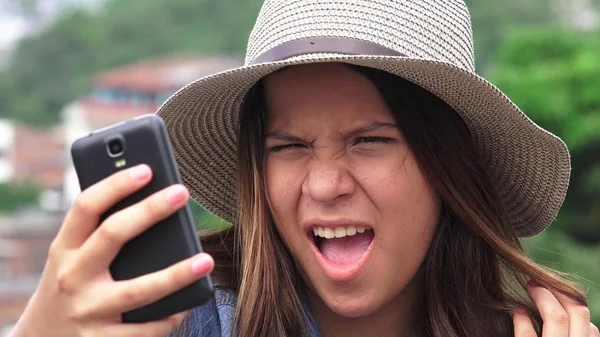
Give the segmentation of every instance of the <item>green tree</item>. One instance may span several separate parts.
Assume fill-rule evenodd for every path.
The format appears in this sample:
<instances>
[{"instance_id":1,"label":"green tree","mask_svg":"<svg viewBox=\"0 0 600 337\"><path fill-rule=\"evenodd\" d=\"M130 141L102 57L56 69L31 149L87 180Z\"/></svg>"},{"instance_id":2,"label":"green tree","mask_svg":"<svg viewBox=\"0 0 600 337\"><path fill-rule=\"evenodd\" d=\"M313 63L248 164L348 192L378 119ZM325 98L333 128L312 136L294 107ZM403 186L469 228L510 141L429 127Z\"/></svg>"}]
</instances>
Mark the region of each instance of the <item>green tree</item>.
<instances>
[{"instance_id":1,"label":"green tree","mask_svg":"<svg viewBox=\"0 0 600 337\"><path fill-rule=\"evenodd\" d=\"M508 36L497 52L489 76L492 82L499 86L536 123L561 137L568 145L572 158L571 182L564 205L555 224L540 235L522 241L529 256L548 267L575 275L588 292L589 304L596 325L600 324L600 269L591 267L600 265L600 155L600 81L600 63L598 57L600 53L600 35L596 32L589 33L544 29L516 30Z\"/></svg>"},{"instance_id":2,"label":"green tree","mask_svg":"<svg viewBox=\"0 0 600 337\"><path fill-rule=\"evenodd\" d=\"M257 0L238 1L234 0L157 0L149 2L144 0L115 0L107 2L104 9L97 13L77 10L66 13L54 24L41 34L25 39L18 45L7 70L0 74L0 116L16 119L33 125L46 125L58 122L58 113L65 104L88 91L94 74L136 60L168 54L187 52L200 53L218 53L242 55L245 49L246 40L261 3Z\"/></svg>"},{"instance_id":3,"label":"green tree","mask_svg":"<svg viewBox=\"0 0 600 337\"><path fill-rule=\"evenodd\" d=\"M562 220L556 224L580 241L592 243L600 242L600 158L600 97L600 63L597 58L600 53L600 36L596 33L585 34L565 31L541 30L536 29L516 32L499 51L497 55L495 65L490 75L492 81L496 84L524 110L527 115L540 125L561 137L568 144L572 157L571 183L562 212Z\"/></svg>"},{"instance_id":4,"label":"green tree","mask_svg":"<svg viewBox=\"0 0 600 337\"><path fill-rule=\"evenodd\" d=\"M0 213L9 213L18 210L19 208L37 203L40 193L40 189L35 183L27 181L18 181L20 182L0 183L0 200L3 200L0 204Z\"/></svg>"},{"instance_id":5,"label":"green tree","mask_svg":"<svg viewBox=\"0 0 600 337\"><path fill-rule=\"evenodd\" d=\"M474 38L474 42L477 67L480 73L485 73L491 65L492 60L499 47L505 40L512 30L524 27L548 27L556 24L557 20L556 15L553 11L551 4L553 0L510 0L500 1L478 0L464 0L471 14Z\"/></svg>"}]
</instances>

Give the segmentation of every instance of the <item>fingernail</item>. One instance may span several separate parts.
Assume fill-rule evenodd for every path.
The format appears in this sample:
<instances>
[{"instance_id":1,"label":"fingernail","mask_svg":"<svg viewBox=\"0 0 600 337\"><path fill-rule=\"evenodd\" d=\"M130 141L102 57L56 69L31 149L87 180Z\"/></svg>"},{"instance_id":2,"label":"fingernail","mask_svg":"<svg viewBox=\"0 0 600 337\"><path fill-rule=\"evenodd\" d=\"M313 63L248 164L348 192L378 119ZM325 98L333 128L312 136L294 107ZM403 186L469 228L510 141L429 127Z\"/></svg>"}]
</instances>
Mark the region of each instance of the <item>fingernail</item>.
<instances>
[{"instance_id":1,"label":"fingernail","mask_svg":"<svg viewBox=\"0 0 600 337\"><path fill-rule=\"evenodd\" d=\"M194 259L191 266L192 272L196 275L198 275L206 273L210 270L212 261L212 256L211 258L208 254L202 253L201 253Z\"/></svg>"},{"instance_id":2,"label":"fingernail","mask_svg":"<svg viewBox=\"0 0 600 337\"><path fill-rule=\"evenodd\" d=\"M146 165L139 165L134 167L129 170L129 174L132 179L136 181L142 181L146 179L150 174L151 172L150 168Z\"/></svg>"},{"instance_id":3,"label":"fingernail","mask_svg":"<svg viewBox=\"0 0 600 337\"><path fill-rule=\"evenodd\" d=\"M180 185L170 186L166 191L165 195L167 202L168 202L173 205L178 204L184 200L186 196L187 191L184 186Z\"/></svg>"}]
</instances>

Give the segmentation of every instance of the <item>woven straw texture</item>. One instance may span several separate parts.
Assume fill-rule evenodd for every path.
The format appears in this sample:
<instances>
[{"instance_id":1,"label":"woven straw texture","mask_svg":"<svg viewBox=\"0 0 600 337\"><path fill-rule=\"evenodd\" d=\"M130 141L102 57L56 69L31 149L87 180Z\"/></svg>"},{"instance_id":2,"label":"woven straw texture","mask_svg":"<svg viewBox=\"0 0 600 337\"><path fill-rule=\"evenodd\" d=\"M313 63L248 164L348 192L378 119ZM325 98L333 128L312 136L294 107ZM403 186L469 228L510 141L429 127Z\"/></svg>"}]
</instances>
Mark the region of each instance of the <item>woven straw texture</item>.
<instances>
[{"instance_id":1,"label":"woven straw texture","mask_svg":"<svg viewBox=\"0 0 600 337\"><path fill-rule=\"evenodd\" d=\"M402 77L434 93L457 111L469 127L482 165L487 169L519 236L532 236L544 230L554 219L565 197L570 173L570 158L565 144L558 138L537 126L492 84L475 74L472 33L469 12L462 0L289 0L269 1L264 3L249 40L245 66L203 78L188 85L175 94L159 109L158 114L165 120L184 182L190 190L192 198L211 212L229 222L235 222L236 200L236 148L239 110L245 94L259 79L283 67L301 64L325 62L341 62L380 69ZM367 55L306 54L279 61L250 65L257 56L274 47L293 40L313 37L338 37L370 41L397 51L407 57Z\"/></svg>"}]
</instances>

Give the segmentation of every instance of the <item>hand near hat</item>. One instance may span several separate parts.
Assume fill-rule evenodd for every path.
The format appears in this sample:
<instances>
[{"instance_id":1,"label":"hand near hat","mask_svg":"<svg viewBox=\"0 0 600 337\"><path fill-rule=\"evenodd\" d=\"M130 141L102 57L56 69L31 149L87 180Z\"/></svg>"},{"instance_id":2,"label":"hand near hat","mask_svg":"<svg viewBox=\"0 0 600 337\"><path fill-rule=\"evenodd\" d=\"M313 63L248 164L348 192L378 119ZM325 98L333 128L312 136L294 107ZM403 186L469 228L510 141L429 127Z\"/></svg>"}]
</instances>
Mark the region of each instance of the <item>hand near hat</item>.
<instances>
[{"instance_id":1,"label":"hand near hat","mask_svg":"<svg viewBox=\"0 0 600 337\"><path fill-rule=\"evenodd\" d=\"M98 228L98 218L119 200L141 188L151 180L152 172L148 166L142 165L116 173L82 192L75 201L50 248L44 271L38 287L12 332L11 337L36 336L165 336L180 324L187 313L180 313L158 321L140 324L122 323L121 313L144 306L180 289L206 275L213 269L214 261L209 255L203 253L160 271L129 280L115 282L109 273L109 265L125 243L164 218L175 212L188 202L189 196L187 189L179 185L171 186L132 206L110 216Z\"/></svg>"},{"instance_id":2,"label":"hand near hat","mask_svg":"<svg viewBox=\"0 0 600 337\"><path fill-rule=\"evenodd\" d=\"M543 337L549 336L580 337L600 337L599 329L595 325L590 322L590 312L588 308L577 303L568 297L559 293L555 293L530 281L527 286L527 290L537 307L544 322L542 327ZM537 336L532 321L528 315L524 310L520 309L515 311L513 318L515 337Z\"/></svg>"}]
</instances>

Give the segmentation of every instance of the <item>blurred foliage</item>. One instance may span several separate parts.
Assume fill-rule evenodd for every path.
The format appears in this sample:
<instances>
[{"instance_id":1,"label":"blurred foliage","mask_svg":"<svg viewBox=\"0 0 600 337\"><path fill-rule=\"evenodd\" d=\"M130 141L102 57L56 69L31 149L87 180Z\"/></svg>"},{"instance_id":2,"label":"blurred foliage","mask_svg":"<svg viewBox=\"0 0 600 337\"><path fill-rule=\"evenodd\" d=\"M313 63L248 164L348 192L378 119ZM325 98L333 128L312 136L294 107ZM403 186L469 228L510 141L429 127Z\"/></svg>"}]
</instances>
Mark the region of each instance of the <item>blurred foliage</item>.
<instances>
[{"instance_id":1,"label":"blurred foliage","mask_svg":"<svg viewBox=\"0 0 600 337\"><path fill-rule=\"evenodd\" d=\"M557 20L549 0L509 0L501 1L479 0L465 0L471 14L472 21L477 70L478 68L480 73L485 73L490 65L491 60L497 51L499 47L504 41L508 32L518 27L555 25Z\"/></svg>"},{"instance_id":2,"label":"blurred foliage","mask_svg":"<svg viewBox=\"0 0 600 337\"><path fill-rule=\"evenodd\" d=\"M572 160L571 182L565 203L562 209L562 221L558 221L556 225L581 242L592 244L600 242L600 155L600 83L600 58L600 36L597 32L586 34L580 32L558 31L546 29L528 29L514 33L497 53L489 78L498 86L539 125L561 137L567 144L571 152Z\"/></svg>"},{"instance_id":3,"label":"blurred foliage","mask_svg":"<svg viewBox=\"0 0 600 337\"><path fill-rule=\"evenodd\" d=\"M532 28L537 28L553 30L558 27L565 28L573 25L573 20L565 6L572 0L505 0L501 1L479 0L465 0L470 12L472 21L477 69L479 73L486 74L493 62L497 51L515 31L519 32L523 29ZM588 4L596 13L600 12L600 0L584 0L579 2Z\"/></svg>"},{"instance_id":4,"label":"blurred foliage","mask_svg":"<svg viewBox=\"0 0 600 337\"><path fill-rule=\"evenodd\" d=\"M537 122L543 126L559 134L575 153L591 143L600 141L600 65L600 37L597 33L589 34L561 31L539 30L529 30L516 33L497 55L492 78L505 92Z\"/></svg>"},{"instance_id":5,"label":"blurred foliage","mask_svg":"<svg viewBox=\"0 0 600 337\"><path fill-rule=\"evenodd\" d=\"M19 182L4 183L0 183L0 206L0 213L11 213L26 205L31 205L37 203L40 195L40 188L35 183L27 181L17 181Z\"/></svg>"},{"instance_id":6,"label":"blurred foliage","mask_svg":"<svg viewBox=\"0 0 600 337\"><path fill-rule=\"evenodd\" d=\"M10 61L9 67L0 74L0 117L13 118L33 125L46 125L58 122L60 109L68 102L89 90L92 78L97 73L132 61L159 55L177 53L222 53L243 55L247 39L260 5L261 0L177 0L114 0L108 2L100 13L77 10L66 13L54 24L40 34L23 40L18 46Z\"/></svg>"},{"instance_id":7,"label":"blurred foliage","mask_svg":"<svg viewBox=\"0 0 600 337\"><path fill-rule=\"evenodd\" d=\"M571 181L565 202L555 223L543 233L535 237L522 240L526 252L537 262L553 269L573 274L588 293L589 307L596 325L600 324L600 126L600 61L600 34L596 32L588 33L550 29L531 28L512 31L497 51L493 60L493 66L488 77L514 101L536 123L559 136L567 143L571 153L572 164Z\"/></svg>"},{"instance_id":8,"label":"blurred foliage","mask_svg":"<svg viewBox=\"0 0 600 337\"><path fill-rule=\"evenodd\" d=\"M193 200L192 199L189 203L195 222L197 230L208 229L218 229L229 225L228 223L221 219L213 215L206 210Z\"/></svg>"}]
</instances>

